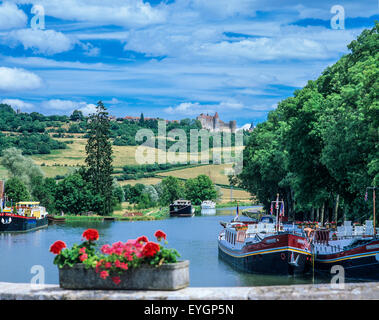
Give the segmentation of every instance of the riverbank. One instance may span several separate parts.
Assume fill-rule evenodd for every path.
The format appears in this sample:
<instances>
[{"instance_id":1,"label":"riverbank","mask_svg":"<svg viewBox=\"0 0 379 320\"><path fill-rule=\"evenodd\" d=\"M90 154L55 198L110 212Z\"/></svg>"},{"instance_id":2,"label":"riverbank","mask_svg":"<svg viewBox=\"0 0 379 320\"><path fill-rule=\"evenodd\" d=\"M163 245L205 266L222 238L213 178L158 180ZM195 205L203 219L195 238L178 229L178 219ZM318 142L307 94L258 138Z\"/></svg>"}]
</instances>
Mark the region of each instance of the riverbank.
<instances>
[{"instance_id":1,"label":"riverbank","mask_svg":"<svg viewBox=\"0 0 379 320\"><path fill-rule=\"evenodd\" d=\"M68 214L63 216L59 215L54 215L51 217L58 220L64 218L64 221L55 221L58 222L64 222L87 221L98 222L107 220L112 221L132 221L155 220L159 220L169 218L169 207L160 207L158 208L152 208L137 210L128 210L124 209L115 211L113 215L108 216L92 215L72 215ZM216 209L223 208L236 208L236 202L229 202L227 203L219 203L216 205ZM250 202L239 202L239 207L252 206L257 206L257 204ZM197 214L201 214L201 205L194 205L195 211Z\"/></svg>"},{"instance_id":2,"label":"riverbank","mask_svg":"<svg viewBox=\"0 0 379 320\"><path fill-rule=\"evenodd\" d=\"M129 210L122 213L114 214L109 216L91 215L86 216L76 215L69 215L59 216L61 215L52 216L52 218L57 219L64 218L64 221L59 222L67 222L86 221L90 222L113 221L130 221L153 220L159 220L164 219L169 217L169 212L168 208L148 208L150 209L135 210L133 211Z\"/></svg>"},{"instance_id":3,"label":"riverbank","mask_svg":"<svg viewBox=\"0 0 379 320\"><path fill-rule=\"evenodd\" d=\"M251 287L190 287L175 291L163 291L105 290L65 290L56 285L47 284L42 287L34 286L28 283L14 283L0 282L0 300L379 300L379 282L367 283L346 283L343 289L332 288L330 284L308 285L271 286Z\"/></svg>"}]
</instances>

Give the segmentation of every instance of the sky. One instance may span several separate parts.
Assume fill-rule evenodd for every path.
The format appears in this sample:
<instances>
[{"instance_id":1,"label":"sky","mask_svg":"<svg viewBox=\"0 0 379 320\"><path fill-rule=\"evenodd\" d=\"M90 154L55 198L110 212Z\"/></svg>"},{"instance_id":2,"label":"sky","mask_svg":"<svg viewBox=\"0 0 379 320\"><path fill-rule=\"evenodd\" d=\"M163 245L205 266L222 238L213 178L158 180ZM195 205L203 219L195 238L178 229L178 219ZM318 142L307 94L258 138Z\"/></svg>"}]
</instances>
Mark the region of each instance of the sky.
<instances>
[{"instance_id":1,"label":"sky","mask_svg":"<svg viewBox=\"0 0 379 320\"><path fill-rule=\"evenodd\" d=\"M348 52L347 45L365 29L374 27L374 20L379 20L379 0L306 1L302 0L149 0L10 0L0 2L0 103L7 103L24 112L36 111L45 114L71 114L76 108L86 114L93 112L98 101L102 100L110 114L119 117L140 115L170 119L194 118L201 113L218 114L223 121L236 120L239 127L252 122L256 124L265 120L269 111L274 110L280 101L292 95L295 90L306 85L307 81L316 79L326 67L335 63L340 57Z\"/></svg>"}]
</instances>

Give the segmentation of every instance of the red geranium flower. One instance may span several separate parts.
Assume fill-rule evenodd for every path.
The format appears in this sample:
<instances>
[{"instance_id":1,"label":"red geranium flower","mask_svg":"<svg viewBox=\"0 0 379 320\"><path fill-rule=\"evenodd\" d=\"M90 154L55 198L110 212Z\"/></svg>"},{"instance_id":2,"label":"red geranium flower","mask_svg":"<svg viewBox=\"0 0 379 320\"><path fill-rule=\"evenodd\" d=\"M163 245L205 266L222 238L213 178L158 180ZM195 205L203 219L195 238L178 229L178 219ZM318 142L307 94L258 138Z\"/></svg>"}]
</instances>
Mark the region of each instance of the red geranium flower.
<instances>
[{"instance_id":1,"label":"red geranium flower","mask_svg":"<svg viewBox=\"0 0 379 320\"><path fill-rule=\"evenodd\" d=\"M160 246L157 244L153 242L149 242L144 246L142 254L146 257L152 257L160 250Z\"/></svg>"},{"instance_id":2,"label":"red geranium flower","mask_svg":"<svg viewBox=\"0 0 379 320\"><path fill-rule=\"evenodd\" d=\"M86 238L89 242L90 241L98 240L99 236L99 234L97 230L95 229L88 229L83 233L82 237Z\"/></svg>"},{"instance_id":3,"label":"red geranium flower","mask_svg":"<svg viewBox=\"0 0 379 320\"><path fill-rule=\"evenodd\" d=\"M166 240L166 235L163 231L159 230L157 231L156 231L154 235L155 235L155 238L156 236L159 242L162 238Z\"/></svg>"},{"instance_id":4,"label":"red geranium flower","mask_svg":"<svg viewBox=\"0 0 379 320\"><path fill-rule=\"evenodd\" d=\"M147 243L149 241L147 237L146 236L142 236L138 238L137 241L138 242L142 242Z\"/></svg>"},{"instance_id":5,"label":"red geranium flower","mask_svg":"<svg viewBox=\"0 0 379 320\"><path fill-rule=\"evenodd\" d=\"M59 254L63 248L66 248L66 244L63 241L60 240L56 241L52 246L51 244L50 251L51 252L55 254Z\"/></svg>"}]
</instances>

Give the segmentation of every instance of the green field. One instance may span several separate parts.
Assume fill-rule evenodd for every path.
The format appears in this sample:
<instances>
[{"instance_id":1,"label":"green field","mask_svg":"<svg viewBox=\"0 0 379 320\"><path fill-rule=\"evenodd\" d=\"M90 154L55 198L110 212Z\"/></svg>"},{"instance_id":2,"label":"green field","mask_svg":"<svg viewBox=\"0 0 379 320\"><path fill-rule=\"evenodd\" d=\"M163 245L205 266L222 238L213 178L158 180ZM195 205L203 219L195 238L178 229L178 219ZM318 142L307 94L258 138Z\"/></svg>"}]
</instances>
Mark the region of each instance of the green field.
<instances>
[{"instance_id":1,"label":"green field","mask_svg":"<svg viewBox=\"0 0 379 320\"><path fill-rule=\"evenodd\" d=\"M31 156L35 163L41 166L42 170L47 177L63 176L73 171L85 163L85 147L87 140L78 135L74 138L54 138L60 141L73 141L73 143L67 145L67 149L53 150L51 154L43 155L35 155ZM215 184L228 185L228 177L224 173L224 168L231 168L231 165L226 164L216 165L211 164L209 165L200 165L196 167L173 170L166 172L158 173L155 177L132 180L119 181L120 185L130 184L134 185L138 183L153 185L159 183L165 176L172 176L184 179L193 178L201 174L208 175ZM113 164L116 171L122 172L122 167L126 165L133 165L137 164L135 157L138 146L112 146L113 150ZM233 199L243 201L252 198L248 192L241 190L233 190ZM222 187L222 202L230 201L230 189ZM7 172L4 167L0 166L0 179L7 179ZM189 153L186 158L189 160Z\"/></svg>"}]
</instances>

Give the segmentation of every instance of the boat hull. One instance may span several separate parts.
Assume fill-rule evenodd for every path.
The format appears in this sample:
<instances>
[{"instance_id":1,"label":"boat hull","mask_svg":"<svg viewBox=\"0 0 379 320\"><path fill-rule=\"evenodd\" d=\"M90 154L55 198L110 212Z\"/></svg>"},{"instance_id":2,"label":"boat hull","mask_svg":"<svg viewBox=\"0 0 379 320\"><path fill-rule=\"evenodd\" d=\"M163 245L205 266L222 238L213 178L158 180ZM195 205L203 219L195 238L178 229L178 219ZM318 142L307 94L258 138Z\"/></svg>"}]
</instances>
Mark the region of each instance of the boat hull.
<instances>
[{"instance_id":1,"label":"boat hull","mask_svg":"<svg viewBox=\"0 0 379 320\"><path fill-rule=\"evenodd\" d=\"M328 275L332 277L337 272L331 272L333 266L342 266L344 271L344 276L348 279L367 280L371 280L375 281L379 280L379 239L378 239L364 245L356 247L350 250L346 250L342 252L333 254L318 254L315 258L315 272L325 276Z\"/></svg>"},{"instance_id":2,"label":"boat hull","mask_svg":"<svg viewBox=\"0 0 379 320\"><path fill-rule=\"evenodd\" d=\"M220 258L239 270L250 273L285 275L304 274L310 270L311 263L311 253L301 245L296 245L297 239L295 235L286 235L279 235L267 238L260 243L246 247L246 245L243 250L232 250L219 241L218 250ZM274 243L266 244L264 242L271 239L279 240Z\"/></svg>"},{"instance_id":3,"label":"boat hull","mask_svg":"<svg viewBox=\"0 0 379 320\"><path fill-rule=\"evenodd\" d=\"M48 218L46 217L39 219L31 217L25 217L12 214L0 214L0 232L25 232L43 228L48 226Z\"/></svg>"},{"instance_id":4,"label":"boat hull","mask_svg":"<svg viewBox=\"0 0 379 320\"><path fill-rule=\"evenodd\" d=\"M192 206L185 206L181 207L172 205L170 205L170 216L173 217L191 217L195 214Z\"/></svg>"}]
</instances>

